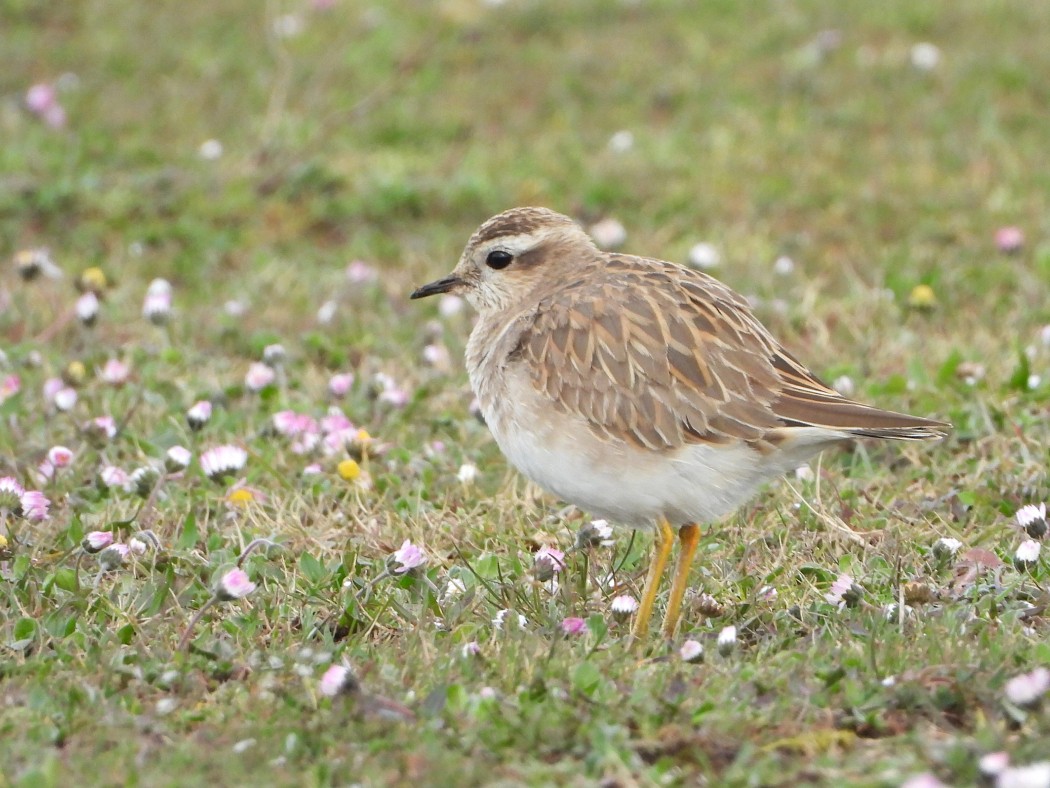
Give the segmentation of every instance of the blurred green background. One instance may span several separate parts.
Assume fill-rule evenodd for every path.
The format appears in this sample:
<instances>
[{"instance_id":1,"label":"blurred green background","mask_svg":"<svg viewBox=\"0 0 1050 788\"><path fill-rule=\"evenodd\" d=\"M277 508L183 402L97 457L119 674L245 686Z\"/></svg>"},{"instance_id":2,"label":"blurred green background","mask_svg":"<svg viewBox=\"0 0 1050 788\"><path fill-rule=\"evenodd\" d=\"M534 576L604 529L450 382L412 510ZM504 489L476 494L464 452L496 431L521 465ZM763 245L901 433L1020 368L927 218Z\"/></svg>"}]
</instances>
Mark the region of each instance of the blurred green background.
<instances>
[{"instance_id":1,"label":"blurred green background","mask_svg":"<svg viewBox=\"0 0 1050 788\"><path fill-rule=\"evenodd\" d=\"M73 267L102 263L129 277L165 273L183 287L209 289L260 270L278 255L308 280L354 256L391 268L390 286L399 288L451 266L470 230L488 216L515 204L544 204L588 221L611 213L628 227L628 250L682 261L697 239L722 248L731 285L767 296L770 261L789 253L822 293L888 287L901 299L916 282L929 282L943 301L1002 323L1020 298L1023 315L1039 309L1050 264L1044 240L1048 170L1039 165L1048 137L1045 110L1050 53L1031 32L1047 25L1050 9L1044 3L987 3L677 2L344 2L43 2L4 0L0 183L0 252L42 243ZM1022 225L1036 242L1030 265L992 265L994 230L1002 224ZM57 83L68 123L55 131L23 109L25 91L36 82ZM610 151L609 138L623 130L634 137L629 151ZM207 139L221 143L222 156L204 161L199 151ZM926 41L937 48L932 68L914 50Z\"/></svg>"},{"instance_id":2,"label":"blurred green background","mask_svg":"<svg viewBox=\"0 0 1050 788\"><path fill-rule=\"evenodd\" d=\"M87 266L101 266L115 284L106 301L110 314L138 315L145 283L158 275L173 281L179 313L166 354L133 323L103 322L98 345L64 334L41 350L54 370L79 353L91 363L115 351L134 357L145 388L165 392L135 415L144 447L182 419L183 398L225 389L233 403L220 426L250 436L268 415L231 382L272 341L307 346L292 392L301 400L335 370L390 371L415 394L409 410L374 416L399 463L364 513L383 525L317 546L294 528L313 517L335 529L317 501L273 502L290 543L319 554L310 603L338 597L344 552L375 557L411 533L457 568L482 553L514 557L546 513L503 489L490 498L459 486L453 465L433 471L434 486L407 471L426 439L446 439L457 462L479 459L490 490L504 467L486 433L467 416L469 394L459 361L466 325L449 322L450 377L420 368L419 353L437 307L407 303L412 287L448 272L477 224L512 205L539 203L591 223L613 217L626 227L625 251L685 262L694 243L713 243L723 259L714 274L753 299L760 318L821 376L852 375L861 399L954 421L957 438L910 463L868 462L862 452L843 460L841 516L872 516L891 535L862 549L825 538L820 521L800 528L773 505L733 520L729 539L716 530L708 584L752 613L754 582L781 582L783 603L759 623L754 651L689 676L686 696L672 665L638 662L614 650L552 655L544 638L514 640L476 672L454 660L440 632L393 626L384 639L339 641L356 660L378 664L369 681L418 700L449 684L447 729L436 711L420 729L326 729L292 688L276 707L254 695L237 703L235 683L183 687L183 708L165 730L166 755L146 761L144 785L227 775L232 743L251 735L277 753L291 725L303 736L275 781L326 783L375 782L575 780L582 774L650 785L718 773L730 784L892 784L927 766L964 783L977 780L974 753L1014 747L1035 757L1046 716L1021 721L999 714L1003 673L1046 658L1034 635L999 625L1000 587L976 593L987 627L971 638L971 599L924 621L918 634L885 626L880 604L897 598L905 578L937 575L918 546L949 532L1008 554L1014 534L1002 525L1017 505L1044 498L1050 354L1040 338L1050 294L1050 80L1050 2L751 2L440 0L433 2L0 0L0 295L19 287L7 261L22 247L46 246L70 279ZM114 678L92 674L102 654L66 644L55 659L20 663L27 719L61 719L71 762L93 769L94 700L78 692L81 681L113 682L103 708L115 711L105 780L117 785L136 761L139 708ZM808 561L868 575L870 639L814 613L812 634L796 635L794 612L825 604ZM25 357L57 307L54 292L40 289L22 311L0 312L0 343ZM278 594L256 594L251 611L276 622L261 649L289 653L303 642ZM300 470L276 449L254 482L285 494ZM1 730L14 750L51 751L42 730L10 719ZM382 272L376 290L346 297L346 265L359 258ZM466 698L483 684L496 686L518 705L490 713ZM292 565L273 568L268 587L311 587ZM348 305L332 325L317 326L317 309L337 292ZM997 247L996 232L1019 227L1025 241L1009 253ZM47 447L55 422L32 422L27 443ZM54 89L49 114L26 99L34 85ZM155 643L176 639L186 618L174 611ZM247 784L266 766L250 752L239 764ZM47 692L52 684L73 687L65 712ZM905 676L918 666L898 690L879 683L889 671ZM354 401L367 425L372 403L362 390ZM243 316L222 312L231 298L251 305ZM923 309L913 303L917 285L931 287ZM773 268L782 255L795 261L791 272ZM847 729L857 750L838 749ZM1039 602L1022 577L1019 594Z\"/></svg>"}]
</instances>

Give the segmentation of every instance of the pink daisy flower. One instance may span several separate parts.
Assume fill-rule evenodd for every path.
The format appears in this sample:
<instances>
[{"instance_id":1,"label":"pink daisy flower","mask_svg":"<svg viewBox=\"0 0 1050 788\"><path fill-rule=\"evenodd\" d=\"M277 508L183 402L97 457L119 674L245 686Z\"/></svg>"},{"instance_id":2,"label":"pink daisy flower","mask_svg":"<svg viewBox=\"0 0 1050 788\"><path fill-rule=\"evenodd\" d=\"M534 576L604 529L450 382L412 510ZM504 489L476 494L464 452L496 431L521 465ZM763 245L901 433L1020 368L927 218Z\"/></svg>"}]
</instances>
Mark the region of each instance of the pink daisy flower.
<instances>
[{"instance_id":1,"label":"pink daisy flower","mask_svg":"<svg viewBox=\"0 0 1050 788\"><path fill-rule=\"evenodd\" d=\"M586 623L584 619L577 617L566 617L561 622L560 627L563 633L570 636L580 635L586 631Z\"/></svg>"},{"instance_id":2,"label":"pink daisy flower","mask_svg":"<svg viewBox=\"0 0 1050 788\"><path fill-rule=\"evenodd\" d=\"M233 568L224 573L217 584L216 597L221 601L232 601L246 597L256 589L256 584L250 580L246 572L239 568Z\"/></svg>"},{"instance_id":3,"label":"pink daisy flower","mask_svg":"<svg viewBox=\"0 0 1050 788\"><path fill-rule=\"evenodd\" d=\"M426 557L422 549L415 545L409 540L405 540L401 547L393 555L393 560L398 564L394 568L395 574L403 574L420 567L426 565Z\"/></svg>"}]
</instances>

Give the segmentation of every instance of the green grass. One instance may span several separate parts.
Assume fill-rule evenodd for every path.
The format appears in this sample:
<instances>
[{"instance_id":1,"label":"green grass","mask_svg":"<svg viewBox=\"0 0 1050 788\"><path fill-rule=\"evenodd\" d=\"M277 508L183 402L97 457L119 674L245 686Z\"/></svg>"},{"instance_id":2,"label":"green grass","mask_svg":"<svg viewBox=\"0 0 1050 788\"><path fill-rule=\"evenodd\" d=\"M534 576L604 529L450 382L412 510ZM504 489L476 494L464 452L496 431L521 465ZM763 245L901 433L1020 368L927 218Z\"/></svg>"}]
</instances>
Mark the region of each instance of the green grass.
<instances>
[{"instance_id":1,"label":"green grass","mask_svg":"<svg viewBox=\"0 0 1050 788\"><path fill-rule=\"evenodd\" d=\"M0 784L580 784L893 785L926 770L950 784L975 783L980 755L1005 749L1016 764L1046 759L1047 709L1016 709L1004 700L1005 681L1049 661L1045 557L1028 574L1013 568L1016 508L1046 499L1050 352L1038 335L1050 318L1050 179L1045 168L1048 49L1035 32L1050 25L1050 7L1039 3L597 2L341 2L322 12L305 2L137 3L0 0L5 55L0 88L0 260L46 245L66 276L22 283L12 264L0 266L0 376L19 374L23 391L0 404L0 471L36 488L35 467L53 444L74 448L76 461L45 486L53 516L37 525L6 516L7 551L0 563ZM865 446L824 456L816 482L777 483L739 513L706 529L692 581L720 604L712 617L690 607L676 642L632 650L608 602L643 578L650 537L619 531L614 546L572 554L555 594L532 577L533 553L542 544L568 549L585 518L523 483L473 416L461 356L471 319L406 299L412 288L450 270L470 232L489 215L517 204L543 204L590 222L612 215L628 228L627 251L683 261L694 242L714 242L724 257L716 275L756 300L759 317L822 376L852 376L859 399L953 421L956 434L940 446ZM352 370L358 380L340 406L384 448L360 458L372 486L341 480L335 458L297 456L267 425L282 408L323 416L329 375ZM101 466L144 467L178 443L199 451L226 442L246 446L253 501L240 507L195 464L145 499L96 485ZM244 560L256 592L205 612L186 654L175 647L221 571L257 536L276 541ZM163 545L111 572L78 550L83 533L102 528L125 540L149 528ZM74 279L99 265L111 281L94 329L71 320ZM24 109L27 87L61 76L68 126L50 129ZM76 360L88 370L73 413L53 413L40 390ZM275 341L287 348L284 379L256 395L244 387L244 372ZM174 283L176 315L161 329L139 317L146 284L158 275ZM941 535L996 555L1004 565L967 575L967 560L939 561L930 550ZM323 699L317 681L331 662L351 665L365 695ZM384 578L388 557L408 538L427 551L426 573ZM864 589L858 605L839 610L823 597L842 571ZM107 413L124 427L111 443L91 443L78 425ZM1010 257L995 250L994 230L1007 224L1025 229L1026 247ZM910 66L909 49L921 40L938 44L942 61L929 73ZM389 374L410 396L402 409L376 398L375 374ZM132 380L117 389L94 374L111 356L131 363ZM201 397L217 404L212 422L193 435L183 413ZM411 707L415 721L377 718L375 695ZM343 271L356 258L376 267L378 282L354 286ZM916 284L931 285L938 305L925 312L907 306ZM526 615L527 626L496 631L490 620L505 607ZM683 663L676 649L688 637L706 645L702 664ZM424 345L447 346L451 369L423 364ZM727 625L738 627L738 648L720 655L714 638ZM303 21L302 34L281 38L271 31L287 13ZM841 46L821 54L813 42L826 29L841 30ZM571 639L559 632L566 615L586 618L587 632ZM616 154L606 144L622 128L634 133L634 147ZM984 365L984 379L970 386L958 374L964 362ZM889 619L883 609L908 594L914 612ZM785 253L797 263L792 275L775 275L772 261ZM225 150L214 162L197 153L213 137ZM474 485L456 479L464 462L481 469ZM315 318L326 300L338 303L331 323ZM230 299L248 305L239 318L223 311ZM449 598L448 579L460 579L467 591Z\"/></svg>"}]
</instances>

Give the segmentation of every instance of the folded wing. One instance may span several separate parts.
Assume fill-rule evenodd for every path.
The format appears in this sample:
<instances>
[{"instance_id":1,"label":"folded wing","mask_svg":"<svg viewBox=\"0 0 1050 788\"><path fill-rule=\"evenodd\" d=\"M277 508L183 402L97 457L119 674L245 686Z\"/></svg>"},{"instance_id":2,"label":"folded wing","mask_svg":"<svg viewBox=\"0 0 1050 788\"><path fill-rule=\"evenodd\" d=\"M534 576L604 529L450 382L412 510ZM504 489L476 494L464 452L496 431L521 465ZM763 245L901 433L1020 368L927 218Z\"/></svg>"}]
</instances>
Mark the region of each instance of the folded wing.
<instances>
[{"instance_id":1,"label":"folded wing","mask_svg":"<svg viewBox=\"0 0 1050 788\"><path fill-rule=\"evenodd\" d=\"M668 450L692 443L761 442L789 427L824 427L851 436L914 440L944 437L950 429L948 424L878 409L848 400L816 378L778 343L753 315L746 301L714 278L672 264L613 255L602 277L590 276L561 289L541 303L530 326L523 332L518 350L532 372L534 385L550 397L552 406L585 418L596 433L654 450Z\"/></svg>"}]
</instances>

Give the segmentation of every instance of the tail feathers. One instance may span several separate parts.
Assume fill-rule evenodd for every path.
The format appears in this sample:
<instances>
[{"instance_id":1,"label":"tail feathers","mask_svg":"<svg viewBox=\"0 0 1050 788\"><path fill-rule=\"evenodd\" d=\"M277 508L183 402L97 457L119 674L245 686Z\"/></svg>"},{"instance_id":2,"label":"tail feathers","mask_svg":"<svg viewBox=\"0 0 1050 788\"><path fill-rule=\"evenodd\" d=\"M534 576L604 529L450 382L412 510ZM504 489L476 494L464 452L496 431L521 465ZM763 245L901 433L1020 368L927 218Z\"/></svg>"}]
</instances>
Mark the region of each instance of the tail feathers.
<instances>
[{"instance_id":1,"label":"tail feathers","mask_svg":"<svg viewBox=\"0 0 1050 788\"><path fill-rule=\"evenodd\" d=\"M942 440L950 434L952 427L949 423L932 421L925 426L850 429L849 433L854 436L868 438L915 441L920 440Z\"/></svg>"},{"instance_id":2,"label":"tail feathers","mask_svg":"<svg viewBox=\"0 0 1050 788\"><path fill-rule=\"evenodd\" d=\"M846 399L831 396L818 398L810 396L805 398L785 397L775 403L774 410L787 426L808 426L839 430L849 435L857 437L897 440L939 440L948 436L952 430L952 425L948 423L879 409Z\"/></svg>"}]
</instances>

